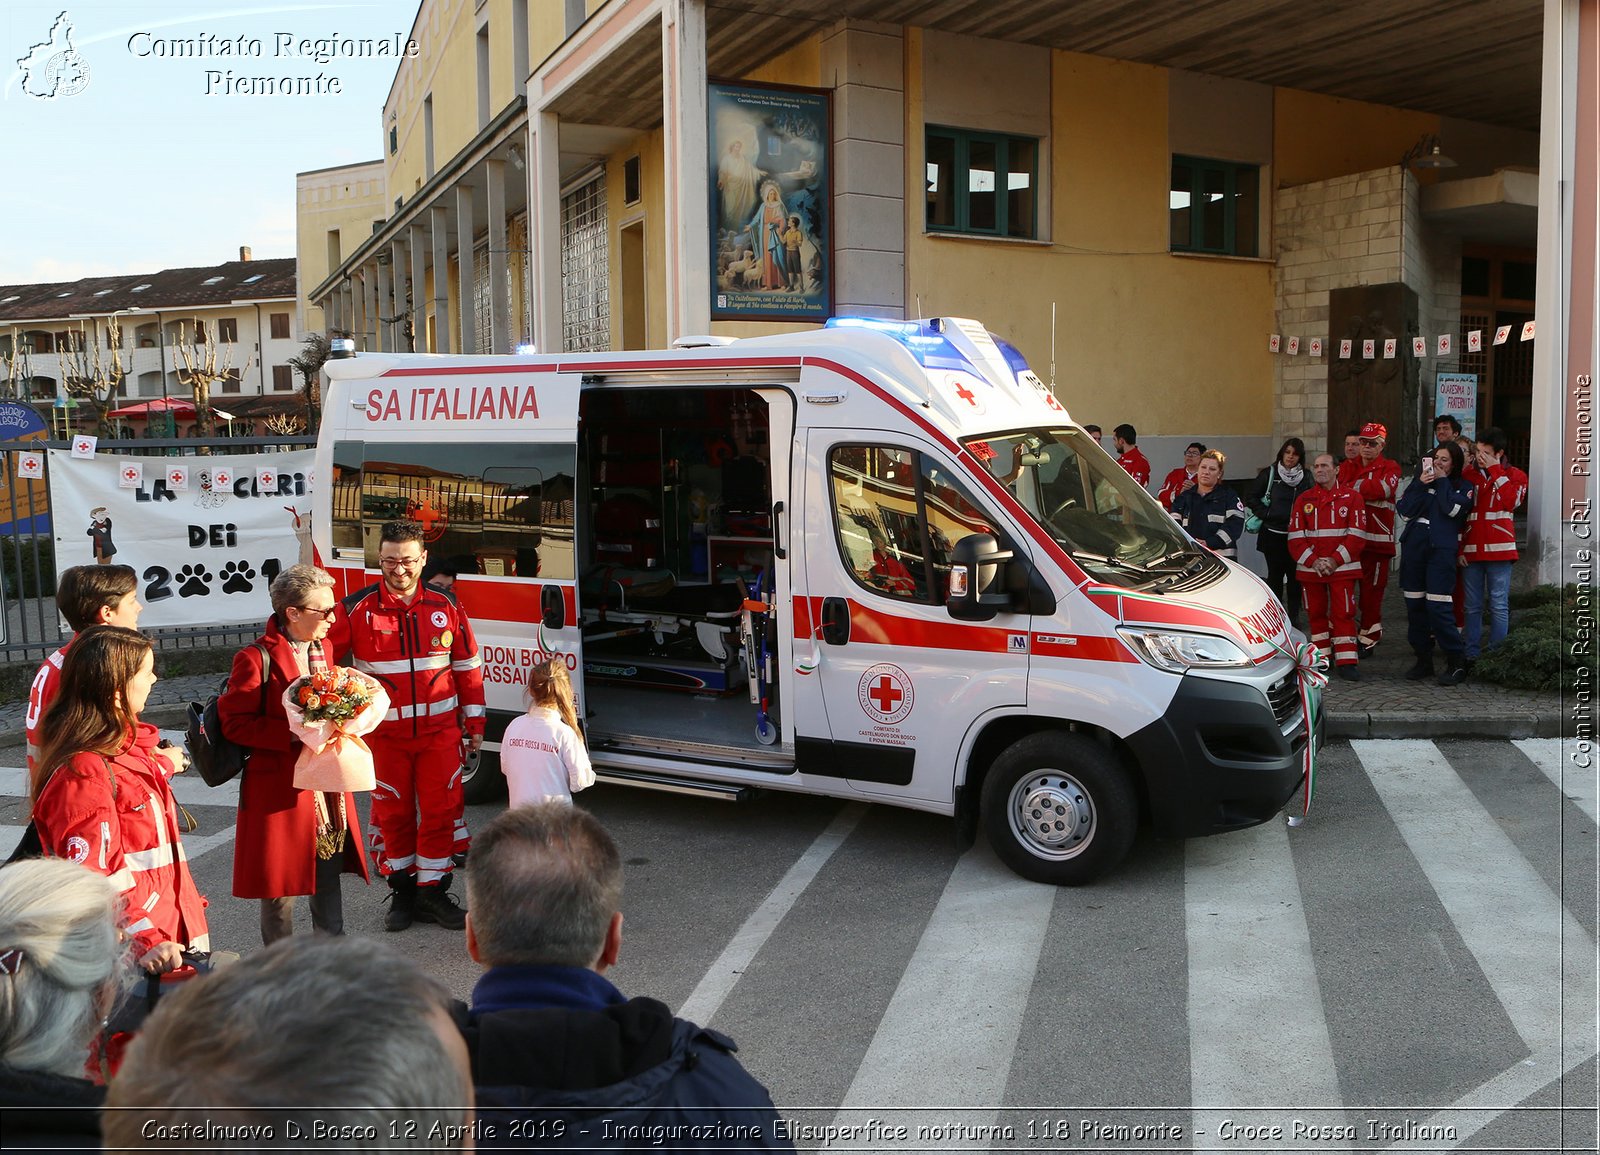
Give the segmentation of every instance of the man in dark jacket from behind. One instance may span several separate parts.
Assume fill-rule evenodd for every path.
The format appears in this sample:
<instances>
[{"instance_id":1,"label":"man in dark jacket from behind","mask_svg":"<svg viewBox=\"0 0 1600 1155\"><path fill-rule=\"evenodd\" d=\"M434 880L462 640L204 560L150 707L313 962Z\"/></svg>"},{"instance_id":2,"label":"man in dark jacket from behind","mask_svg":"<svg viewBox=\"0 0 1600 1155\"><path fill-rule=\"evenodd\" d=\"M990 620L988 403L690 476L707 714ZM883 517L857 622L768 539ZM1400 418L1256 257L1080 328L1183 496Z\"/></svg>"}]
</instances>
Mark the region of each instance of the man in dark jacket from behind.
<instances>
[{"instance_id":1,"label":"man in dark jacket from behind","mask_svg":"<svg viewBox=\"0 0 1600 1155\"><path fill-rule=\"evenodd\" d=\"M479 1147L535 1145L556 1148L650 1147L666 1150L793 1151L792 1142L778 1138L778 1117L769 1094L737 1061L732 1039L674 1016L664 1003L645 997L626 999L604 975L620 955L622 870L617 845L595 817L564 802L517 808L500 815L473 840L466 945L472 958L488 968L474 988L466 1036L478 1092Z\"/></svg>"}]
</instances>

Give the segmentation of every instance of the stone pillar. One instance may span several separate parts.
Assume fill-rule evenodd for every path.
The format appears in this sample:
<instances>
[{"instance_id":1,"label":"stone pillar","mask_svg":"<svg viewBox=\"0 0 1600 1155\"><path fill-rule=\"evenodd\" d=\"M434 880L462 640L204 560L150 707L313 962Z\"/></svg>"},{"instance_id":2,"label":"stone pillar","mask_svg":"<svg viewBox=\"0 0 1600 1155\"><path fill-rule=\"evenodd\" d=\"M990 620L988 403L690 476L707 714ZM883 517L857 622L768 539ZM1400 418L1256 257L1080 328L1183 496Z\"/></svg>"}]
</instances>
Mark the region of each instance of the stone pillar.
<instances>
[{"instance_id":1,"label":"stone pillar","mask_svg":"<svg viewBox=\"0 0 1600 1155\"><path fill-rule=\"evenodd\" d=\"M460 353L477 353L475 274L475 258L474 254L475 228L473 206L473 187L463 182L457 185L456 192L458 276L457 307L460 329Z\"/></svg>"},{"instance_id":2,"label":"stone pillar","mask_svg":"<svg viewBox=\"0 0 1600 1155\"><path fill-rule=\"evenodd\" d=\"M370 351L377 350L378 319L378 297L377 293L376 262L372 261L362 267L362 349Z\"/></svg>"},{"instance_id":3,"label":"stone pillar","mask_svg":"<svg viewBox=\"0 0 1600 1155\"><path fill-rule=\"evenodd\" d=\"M393 307L388 263L380 259L376 259L374 265L376 270L377 322L376 330L377 346L379 351L395 351L397 347L395 340L395 321L388 319L394 317L397 311Z\"/></svg>"},{"instance_id":4,"label":"stone pillar","mask_svg":"<svg viewBox=\"0 0 1600 1155\"><path fill-rule=\"evenodd\" d=\"M431 351L427 338L426 319L428 312L426 301L427 233L420 223L414 223L409 226L410 277L412 290L412 315L415 331L414 344L417 351Z\"/></svg>"},{"instance_id":5,"label":"stone pillar","mask_svg":"<svg viewBox=\"0 0 1600 1155\"><path fill-rule=\"evenodd\" d=\"M453 352L449 323L448 226L448 211L445 206L437 204L430 208L432 243L433 282L432 301L434 328L434 352Z\"/></svg>"},{"instance_id":6,"label":"stone pillar","mask_svg":"<svg viewBox=\"0 0 1600 1155\"><path fill-rule=\"evenodd\" d=\"M533 343L539 352L563 352L562 323L560 188L558 144L559 138L559 118L553 113L541 112L530 116L528 180L529 225Z\"/></svg>"},{"instance_id":7,"label":"stone pillar","mask_svg":"<svg viewBox=\"0 0 1600 1155\"><path fill-rule=\"evenodd\" d=\"M415 313L412 306L408 269L409 255L404 241L397 235L390 245L391 264L393 271L394 314L402 318L396 328L396 349L402 351L415 351L414 329ZM408 339L406 333L409 326L413 336Z\"/></svg>"},{"instance_id":8,"label":"stone pillar","mask_svg":"<svg viewBox=\"0 0 1600 1155\"><path fill-rule=\"evenodd\" d=\"M485 162L486 188L486 223L488 246L488 270L490 321L490 347L482 352L501 354L513 352L516 335L511 326L508 273L505 192L505 161L492 159Z\"/></svg>"},{"instance_id":9,"label":"stone pillar","mask_svg":"<svg viewBox=\"0 0 1600 1155\"><path fill-rule=\"evenodd\" d=\"M832 125L832 222L834 242L832 277L832 312L837 315L851 313L899 318L906 315L905 276L905 236L904 39L898 26L844 21L825 34L821 47L821 75L834 79Z\"/></svg>"},{"instance_id":10,"label":"stone pillar","mask_svg":"<svg viewBox=\"0 0 1600 1155\"><path fill-rule=\"evenodd\" d=\"M682 335L710 333L710 297L713 289L709 214L706 187L709 166L705 0L664 0L662 12L664 117L662 154L664 164L665 220L666 339L669 344Z\"/></svg>"}]
</instances>

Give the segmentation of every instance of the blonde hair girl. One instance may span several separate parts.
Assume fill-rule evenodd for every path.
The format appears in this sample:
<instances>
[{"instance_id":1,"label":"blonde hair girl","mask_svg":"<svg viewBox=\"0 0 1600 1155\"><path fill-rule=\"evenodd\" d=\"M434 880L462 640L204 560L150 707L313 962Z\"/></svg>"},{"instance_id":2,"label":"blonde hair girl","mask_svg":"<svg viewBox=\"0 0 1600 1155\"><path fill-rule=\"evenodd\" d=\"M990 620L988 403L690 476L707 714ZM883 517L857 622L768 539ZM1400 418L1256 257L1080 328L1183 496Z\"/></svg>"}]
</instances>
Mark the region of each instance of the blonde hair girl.
<instances>
[{"instance_id":1,"label":"blonde hair girl","mask_svg":"<svg viewBox=\"0 0 1600 1155\"><path fill-rule=\"evenodd\" d=\"M592 785L595 779L579 726L570 675L564 658L557 655L531 668L527 681L528 711L508 726L501 743L501 770L507 779L510 807L559 800L570 802L572 793Z\"/></svg>"}]
</instances>

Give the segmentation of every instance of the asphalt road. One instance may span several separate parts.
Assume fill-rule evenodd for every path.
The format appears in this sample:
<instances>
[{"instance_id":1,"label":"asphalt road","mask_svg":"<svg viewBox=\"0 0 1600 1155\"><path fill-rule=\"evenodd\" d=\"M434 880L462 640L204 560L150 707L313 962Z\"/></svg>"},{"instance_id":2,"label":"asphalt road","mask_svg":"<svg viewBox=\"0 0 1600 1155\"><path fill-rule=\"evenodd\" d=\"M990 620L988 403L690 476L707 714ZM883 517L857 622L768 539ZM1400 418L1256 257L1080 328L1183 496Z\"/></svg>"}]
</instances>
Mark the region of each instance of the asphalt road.
<instances>
[{"instance_id":1,"label":"asphalt road","mask_svg":"<svg viewBox=\"0 0 1600 1155\"><path fill-rule=\"evenodd\" d=\"M1539 739L1520 742L1362 742L1329 746L1311 821L1294 831L1278 821L1241 833L1180 844L1142 836L1119 874L1088 889L1054 889L1019 880L998 864L984 843L958 854L948 819L865 804L771 794L739 805L600 786L579 797L616 835L627 865L623 959L611 976L627 993L648 993L738 1039L745 1064L768 1085L785 1116L812 1127L856 1128L826 1144L830 1150L1015 1149L1284 1150L1595 1150L1596 795L1594 773L1575 767L1576 747ZM218 948L257 949L256 905L232 899L230 794L191 781L180 790L203 827L187 840ZM469 998L476 972L459 935L426 924L385 936L381 887L346 883L346 931L385 938ZM468 824L486 823L494 808L473 807ZM18 822L13 799L0 822Z\"/></svg>"}]
</instances>

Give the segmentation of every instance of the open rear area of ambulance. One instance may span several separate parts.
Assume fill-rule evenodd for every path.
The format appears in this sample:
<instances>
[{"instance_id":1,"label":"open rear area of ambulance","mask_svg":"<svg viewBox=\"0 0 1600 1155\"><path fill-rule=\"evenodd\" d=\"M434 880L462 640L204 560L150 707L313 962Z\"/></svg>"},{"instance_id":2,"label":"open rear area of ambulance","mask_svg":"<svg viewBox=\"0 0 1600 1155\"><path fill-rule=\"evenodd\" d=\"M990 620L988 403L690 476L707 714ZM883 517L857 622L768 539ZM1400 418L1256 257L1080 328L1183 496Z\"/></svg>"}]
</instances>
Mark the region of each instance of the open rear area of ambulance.
<instances>
[{"instance_id":1,"label":"open rear area of ambulance","mask_svg":"<svg viewBox=\"0 0 1600 1155\"><path fill-rule=\"evenodd\" d=\"M578 576L583 635L582 681L587 737L598 764L631 754L790 770L794 760L780 748L777 643L788 591L776 589L773 543L773 424L767 400L754 388L735 387L599 388L585 389L580 405L578 468Z\"/></svg>"}]
</instances>

